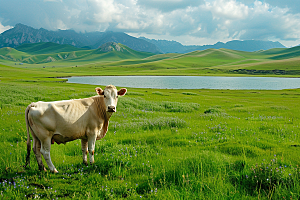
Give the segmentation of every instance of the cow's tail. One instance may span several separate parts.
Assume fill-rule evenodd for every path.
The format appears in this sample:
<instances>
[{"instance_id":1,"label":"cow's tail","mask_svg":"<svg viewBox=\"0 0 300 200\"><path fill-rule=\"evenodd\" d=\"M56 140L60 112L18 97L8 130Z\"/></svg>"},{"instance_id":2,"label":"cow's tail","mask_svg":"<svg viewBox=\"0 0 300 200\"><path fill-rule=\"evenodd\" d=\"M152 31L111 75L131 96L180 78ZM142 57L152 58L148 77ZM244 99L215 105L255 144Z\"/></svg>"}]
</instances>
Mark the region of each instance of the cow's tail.
<instances>
[{"instance_id":1,"label":"cow's tail","mask_svg":"<svg viewBox=\"0 0 300 200\"><path fill-rule=\"evenodd\" d=\"M30 126L28 118L29 111L32 106L33 108L33 104L31 102L30 106L29 104L25 111L25 119L26 123L27 135L27 151L26 162L24 167L26 168L28 164L29 166L30 164L30 156L31 148L30 133Z\"/></svg>"}]
</instances>

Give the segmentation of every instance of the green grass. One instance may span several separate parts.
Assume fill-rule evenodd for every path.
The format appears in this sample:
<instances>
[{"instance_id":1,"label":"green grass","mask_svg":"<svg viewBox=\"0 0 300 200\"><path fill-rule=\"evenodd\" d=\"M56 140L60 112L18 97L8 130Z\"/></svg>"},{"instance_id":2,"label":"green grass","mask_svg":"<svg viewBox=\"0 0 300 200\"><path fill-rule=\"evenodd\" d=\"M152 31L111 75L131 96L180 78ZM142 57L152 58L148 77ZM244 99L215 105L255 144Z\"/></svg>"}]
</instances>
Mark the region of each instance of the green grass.
<instances>
[{"instance_id":1,"label":"green grass","mask_svg":"<svg viewBox=\"0 0 300 200\"><path fill-rule=\"evenodd\" d=\"M116 199L138 199L142 198L157 199L300 199L299 164L300 139L299 134L300 114L298 110L300 94L300 89L275 91L253 90L176 90L127 88L128 92L124 97L120 97L117 111L111 118L108 132L102 140L96 142L95 157L95 164L87 166L82 164L81 145L79 140L62 145L53 144L51 151L52 160L60 174L53 174L49 172L39 172L33 152L31 154L31 165L29 169L24 169L26 150L26 129L24 113L27 105L31 102L81 98L96 95L93 85L69 84L51 77L98 72L111 73L108 68L70 67L61 67L57 73L55 68L40 68L32 65L27 68L17 68L0 65L0 147L1 151L0 168L0 199L7 199ZM119 67L119 73L135 73L133 68ZM188 57L184 57L188 63Z\"/></svg>"}]
</instances>

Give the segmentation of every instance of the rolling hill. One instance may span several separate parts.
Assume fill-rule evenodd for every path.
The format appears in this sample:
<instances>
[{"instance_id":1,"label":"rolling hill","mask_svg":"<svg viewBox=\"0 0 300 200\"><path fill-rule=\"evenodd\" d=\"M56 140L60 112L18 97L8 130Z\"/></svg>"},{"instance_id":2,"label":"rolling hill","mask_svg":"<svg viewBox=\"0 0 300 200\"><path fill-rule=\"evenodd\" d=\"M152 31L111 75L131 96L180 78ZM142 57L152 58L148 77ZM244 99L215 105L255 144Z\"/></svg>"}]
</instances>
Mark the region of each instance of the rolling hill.
<instances>
[{"instance_id":1,"label":"rolling hill","mask_svg":"<svg viewBox=\"0 0 300 200\"><path fill-rule=\"evenodd\" d=\"M18 62L26 64L26 67L39 67L56 66L55 70L59 72L59 67L63 67L65 72L68 67L77 66L82 66L76 69L79 73L87 70L91 73L99 67L105 67L108 74L110 70L114 72L118 71L121 67L129 73L130 71L135 74L139 74L182 75L227 74L247 74L264 75L268 74L295 75L300 74L300 47L286 48L277 48L252 52L241 51L226 49L209 49L182 54L175 53L163 54L156 54L136 51L120 43L109 42L102 45L97 49L93 49L87 50L73 47L69 45L61 45L50 43L40 43L23 45L16 49L7 47L0 49L0 62L7 64L13 65ZM73 70L69 68L70 72Z\"/></svg>"},{"instance_id":2,"label":"rolling hill","mask_svg":"<svg viewBox=\"0 0 300 200\"><path fill-rule=\"evenodd\" d=\"M98 49L86 50L79 48L74 47L70 45L61 45L53 43L41 43L25 44L20 46L16 49L8 47L0 48L0 58L8 61L19 62L31 64L39 64L53 62L72 62L70 63L79 62L79 63L86 62L100 62L117 61L131 59L141 59L154 55L151 53L135 51L124 45L111 42L102 45Z\"/></svg>"},{"instance_id":3,"label":"rolling hill","mask_svg":"<svg viewBox=\"0 0 300 200\"><path fill-rule=\"evenodd\" d=\"M290 58L299 57L300 55L300 46L296 46L298 47L288 48L290 49L284 49L277 53L278 54L270 58L273 59L277 59L275 60L282 59L286 59Z\"/></svg>"},{"instance_id":4,"label":"rolling hill","mask_svg":"<svg viewBox=\"0 0 300 200\"><path fill-rule=\"evenodd\" d=\"M23 61L21 60L28 58L26 57L30 57L30 55L25 52L19 51L13 48L7 47L5 47L0 49L0 59L11 61Z\"/></svg>"},{"instance_id":5,"label":"rolling hill","mask_svg":"<svg viewBox=\"0 0 300 200\"><path fill-rule=\"evenodd\" d=\"M15 48L16 50L30 54L34 55L37 54L47 54L51 53L68 52L73 51L86 50L82 48L73 47L75 46L65 44L61 45L56 43L46 42L41 42L39 43L29 43L23 44Z\"/></svg>"}]
</instances>

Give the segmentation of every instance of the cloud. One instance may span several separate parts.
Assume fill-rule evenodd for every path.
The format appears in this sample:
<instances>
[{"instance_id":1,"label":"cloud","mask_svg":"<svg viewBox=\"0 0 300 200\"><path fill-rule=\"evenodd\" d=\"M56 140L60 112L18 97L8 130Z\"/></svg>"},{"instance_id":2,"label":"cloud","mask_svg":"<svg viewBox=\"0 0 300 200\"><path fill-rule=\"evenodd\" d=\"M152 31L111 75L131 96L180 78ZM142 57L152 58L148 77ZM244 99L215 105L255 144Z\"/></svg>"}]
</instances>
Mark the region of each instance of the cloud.
<instances>
[{"instance_id":1,"label":"cloud","mask_svg":"<svg viewBox=\"0 0 300 200\"><path fill-rule=\"evenodd\" d=\"M294 40L296 41L300 39L300 15L296 14L290 13L288 8L282 8L258 1L254 1L250 6L234 0L216 0L211 2L206 3L205 8L211 11L213 18L213 24L217 24L217 28L212 33L212 38L235 39L245 39L276 40L280 40L281 42Z\"/></svg>"},{"instance_id":2,"label":"cloud","mask_svg":"<svg viewBox=\"0 0 300 200\"><path fill-rule=\"evenodd\" d=\"M274 7L284 8L288 9L288 12L294 14L295 14L299 13L300 9L300 4L298 0L266 0L264 1Z\"/></svg>"},{"instance_id":3,"label":"cloud","mask_svg":"<svg viewBox=\"0 0 300 200\"><path fill-rule=\"evenodd\" d=\"M1 33L14 27L10 26L3 26L0 22L0 33Z\"/></svg>"},{"instance_id":4,"label":"cloud","mask_svg":"<svg viewBox=\"0 0 300 200\"><path fill-rule=\"evenodd\" d=\"M207 9L211 11L216 18L224 18L232 20L238 19L237 20L246 18L248 15L249 7L242 3L238 2L234 0L217 0L209 4L208 2L206 5Z\"/></svg>"},{"instance_id":5,"label":"cloud","mask_svg":"<svg viewBox=\"0 0 300 200\"><path fill-rule=\"evenodd\" d=\"M179 9L185 9L188 7L196 7L204 3L204 0L138 0L137 3L137 5L141 6L148 9L156 9L162 12L170 12Z\"/></svg>"},{"instance_id":6,"label":"cloud","mask_svg":"<svg viewBox=\"0 0 300 200\"><path fill-rule=\"evenodd\" d=\"M58 19L64 20L66 18L63 7L61 6L61 2L48 1L46 2L38 0L25 1L15 0L6 1L4 0L0 0L1 5L0 10L0 18L3 18L2 24L7 25L13 26L18 23L22 23L31 26L35 28L41 28L41 27L49 29L57 29L58 23Z\"/></svg>"},{"instance_id":7,"label":"cloud","mask_svg":"<svg viewBox=\"0 0 300 200\"><path fill-rule=\"evenodd\" d=\"M233 27L233 25L228 27L228 30L232 30L230 31L241 29L246 31L239 37L242 39L249 39L253 38L265 40L271 38L280 38L286 40L292 40L300 38L300 14L293 14L289 13L287 8L272 7L270 4L259 2L261 1L255 1L254 6L249 9L249 14L248 18L241 20L237 21Z\"/></svg>"},{"instance_id":8,"label":"cloud","mask_svg":"<svg viewBox=\"0 0 300 200\"><path fill-rule=\"evenodd\" d=\"M117 31L130 33L132 35L143 35L153 36L153 38L177 38L181 42L185 44L209 44L221 41L225 42L234 39L266 39L279 40L283 42L300 41L300 5L296 4L294 0L287 0L283 1L277 0L187 0L80 0L33 0L29 1L15 0L0 0L1 5L0 10L0 21L3 27L7 28L13 26L18 23L22 23L37 28L43 28L51 30L64 29L72 29L76 31ZM0 30L4 29L0 25Z\"/></svg>"}]
</instances>

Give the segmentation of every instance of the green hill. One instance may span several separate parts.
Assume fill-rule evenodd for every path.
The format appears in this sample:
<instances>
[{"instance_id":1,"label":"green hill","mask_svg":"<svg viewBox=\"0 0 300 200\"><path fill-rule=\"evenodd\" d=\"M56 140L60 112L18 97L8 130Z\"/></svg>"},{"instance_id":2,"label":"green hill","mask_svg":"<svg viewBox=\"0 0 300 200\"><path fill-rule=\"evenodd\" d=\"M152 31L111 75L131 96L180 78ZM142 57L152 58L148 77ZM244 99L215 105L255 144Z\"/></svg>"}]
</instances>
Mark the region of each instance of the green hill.
<instances>
[{"instance_id":1,"label":"green hill","mask_svg":"<svg viewBox=\"0 0 300 200\"><path fill-rule=\"evenodd\" d=\"M47 63L52 62L66 62L70 61L75 60L86 57L92 54L91 50L81 50L83 51L64 52L57 53L43 54L32 55L32 56L27 58L23 60L24 63L37 64Z\"/></svg>"},{"instance_id":2,"label":"green hill","mask_svg":"<svg viewBox=\"0 0 300 200\"><path fill-rule=\"evenodd\" d=\"M133 60L138 60L146 58L155 55L152 53L135 51L124 45L115 43L107 43L103 45L99 48L95 50L86 50L78 48L68 45L61 45L53 43L38 43L34 44L24 44L15 49L7 47L0 49L0 59L10 61L18 62L22 62L30 64L39 64L52 62L61 63L71 63L77 62L81 64L85 63L96 62L108 62L126 60L130 59Z\"/></svg>"},{"instance_id":3,"label":"green hill","mask_svg":"<svg viewBox=\"0 0 300 200\"><path fill-rule=\"evenodd\" d=\"M169 54L155 55L142 60L113 62L105 64L104 66L109 66L110 70L117 69L118 66L126 67L136 74L183 75L188 75L233 74L276 75L297 75L300 71L299 60L300 62L300 56L297 56L298 48L292 48L290 49L275 49L267 51L253 52L248 52L225 49L209 49L201 51L196 51L184 54ZM276 56L282 56L276 60L273 58ZM294 57L285 59L288 55Z\"/></svg>"},{"instance_id":4,"label":"green hill","mask_svg":"<svg viewBox=\"0 0 300 200\"><path fill-rule=\"evenodd\" d=\"M290 48L282 50L283 51L278 52L279 55L277 55L270 58L272 59L280 60L283 59L287 59L291 58L298 57L300 56L300 46L295 47L291 48Z\"/></svg>"},{"instance_id":5,"label":"green hill","mask_svg":"<svg viewBox=\"0 0 300 200\"><path fill-rule=\"evenodd\" d=\"M159 63L166 66L164 67L175 68L173 67L180 68L187 67L200 68L204 68L222 65L231 63L239 61L245 60L248 58L244 56L237 53L237 51L224 49L208 49L206 50L200 51L196 51L189 53L179 55L175 57L164 60L163 60Z\"/></svg>"},{"instance_id":6,"label":"green hill","mask_svg":"<svg viewBox=\"0 0 300 200\"><path fill-rule=\"evenodd\" d=\"M245 57L243 56L238 54L238 51L225 49L206 49L208 50L199 51L199 50L192 52L184 54L181 56L178 57L204 57L210 59L222 59L229 60L234 59L232 60L238 59L242 59Z\"/></svg>"},{"instance_id":7,"label":"green hill","mask_svg":"<svg viewBox=\"0 0 300 200\"><path fill-rule=\"evenodd\" d=\"M110 42L104 44L97 49L91 49L89 50L76 48L69 45L62 45L51 43L45 43L22 45L18 49L8 48L4 48L0 49L0 59L1 63L13 65L17 62L21 62L28 65L25 67L40 67L55 66L55 71L59 71L59 67L64 67L64 70L68 70L72 71L72 66L82 66L81 70L78 68L75 70L83 72L89 70L91 73L99 67L106 67L113 71L118 71L120 67L126 68L127 72L131 72L144 74L177 75L190 74L194 75L211 74L259 74L263 75L270 74L284 74L297 75L300 71L299 63L300 59L300 47L271 49L265 51L249 52L226 49L213 49L199 50L184 54L155 54L144 52L135 51L128 47L119 43Z\"/></svg>"},{"instance_id":8,"label":"green hill","mask_svg":"<svg viewBox=\"0 0 300 200\"><path fill-rule=\"evenodd\" d=\"M44 54L55 53L66 52L83 50L84 49L74 47L74 46L63 44L64 45L48 42L42 42L38 43L30 43L21 45L17 47L16 46L16 50L28 53L29 54L35 55L38 54Z\"/></svg>"},{"instance_id":9,"label":"green hill","mask_svg":"<svg viewBox=\"0 0 300 200\"><path fill-rule=\"evenodd\" d=\"M97 57L98 54L102 59L115 60L134 59L142 59L153 55L153 53L143 52L136 51L126 46L119 43L119 44L113 42L109 42L109 43L104 44L97 49L93 51L93 57Z\"/></svg>"},{"instance_id":10,"label":"green hill","mask_svg":"<svg viewBox=\"0 0 300 200\"><path fill-rule=\"evenodd\" d=\"M27 53L19 51L13 48L7 47L5 47L0 49L0 58L4 60L7 60L15 62L21 62L25 59L31 55L28 55Z\"/></svg>"},{"instance_id":11,"label":"green hill","mask_svg":"<svg viewBox=\"0 0 300 200\"><path fill-rule=\"evenodd\" d=\"M148 57L153 55L153 53L135 51L124 45L115 43L107 43L95 50L91 50L79 51L73 52L74 55L77 55L72 58L66 59L66 61L73 62L79 62L83 63L83 62L87 63L92 62L109 62L125 60L140 60Z\"/></svg>"}]
</instances>

